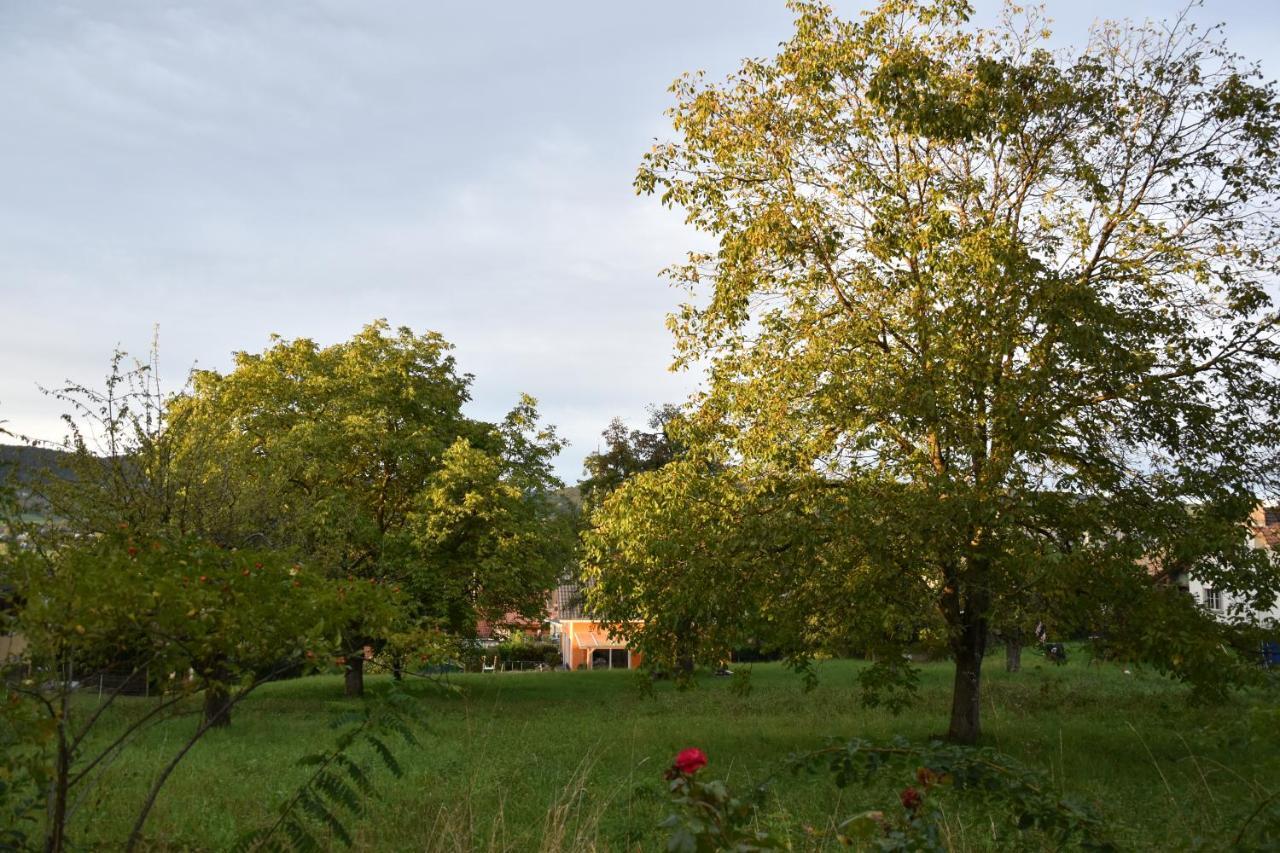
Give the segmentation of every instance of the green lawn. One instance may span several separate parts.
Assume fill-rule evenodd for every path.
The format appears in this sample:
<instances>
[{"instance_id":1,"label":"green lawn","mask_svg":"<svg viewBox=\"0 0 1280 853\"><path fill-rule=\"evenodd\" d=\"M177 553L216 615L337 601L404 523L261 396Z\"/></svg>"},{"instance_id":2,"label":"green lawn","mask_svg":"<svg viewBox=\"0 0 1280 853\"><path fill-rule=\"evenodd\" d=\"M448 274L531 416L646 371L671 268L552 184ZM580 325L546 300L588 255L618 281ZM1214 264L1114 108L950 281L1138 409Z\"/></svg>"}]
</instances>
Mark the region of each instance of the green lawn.
<instances>
[{"instance_id":1,"label":"green lawn","mask_svg":"<svg viewBox=\"0 0 1280 853\"><path fill-rule=\"evenodd\" d=\"M798 678L777 665L756 665L749 696L737 696L725 679L705 678L690 692L660 682L653 697L642 697L633 674L568 672L454 676L459 694L444 696L421 682L409 686L420 698L421 745L398 748L406 776L376 775L381 795L355 828L360 849L415 850L661 849L662 835L654 826L666 813L661 772L681 747L701 746L711 758L706 772L744 788L776 771L790 752L820 747L828 737L925 738L944 729L951 674L948 664L925 665L919 706L898 717L859 708L854 678L858 664L840 661L820 666L821 686L806 694ZM1046 771L1061 791L1094 802L1112 821L1122 847L1142 849L1186 848L1197 836L1225 847L1251 811L1280 786L1280 717L1274 692L1254 693L1224 707L1190 707L1183 689L1149 672L1126 675L1118 666L1087 667L1078 653L1062 668L1028 655L1021 674L1007 675L996 657L989 658L984 710L988 744ZM247 829L263 825L306 775L295 759L334 740L331 722L356 704L341 698L340 678L323 676L267 685L238 708L232 728L211 734L192 751L165 789L148 826L155 849L223 849ZM127 834L129 820L152 775L195 724L186 715L152 730L112 764L102 783L89 792L76 815L75 837L90 847L109 847ZM797 849L821 848L829 818L892 805L904 778L896 774L869 788L837 789L827 776L783 775L777 779L764 813L769 821L790 829ZM1021 849L1036 845L950 794L947 831L955 849ZM127 700L108 722L112 729L156 700ZM388 689L388 681L373 678L371 693Z\"/></svg>"}]
</instances>

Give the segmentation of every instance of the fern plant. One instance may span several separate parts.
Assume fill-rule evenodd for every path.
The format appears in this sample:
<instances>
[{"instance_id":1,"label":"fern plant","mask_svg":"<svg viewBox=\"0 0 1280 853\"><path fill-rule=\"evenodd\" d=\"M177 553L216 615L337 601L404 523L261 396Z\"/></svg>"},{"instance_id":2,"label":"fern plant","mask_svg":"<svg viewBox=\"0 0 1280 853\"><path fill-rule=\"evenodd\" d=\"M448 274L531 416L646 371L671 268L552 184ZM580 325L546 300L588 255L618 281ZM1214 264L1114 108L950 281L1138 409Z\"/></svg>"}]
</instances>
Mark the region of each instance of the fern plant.
<instances>
[{"instance_id":1,"label":"fern plant","mask_svg":"<svg viewBox=\"0 0 1280 853\"><path fill-rule=\"evenodd\" d=\"M372 774L376 768L398 778L403 777L403 770L389 742L417 746L410 712L412 697L394 689L378 703L365 706L362 710L343 715L332 724L343 729L329 749L303 756L297 763L314 769L294 794L281 805L278 816L273 823L244 835L233 849L238 853L302 853L327 849L335 842L349 848L354 843L350 821L364 817L368 802L377 796ZM359 756L367 756L369 761L362 763Z\"/></svg>"}]
</instances>

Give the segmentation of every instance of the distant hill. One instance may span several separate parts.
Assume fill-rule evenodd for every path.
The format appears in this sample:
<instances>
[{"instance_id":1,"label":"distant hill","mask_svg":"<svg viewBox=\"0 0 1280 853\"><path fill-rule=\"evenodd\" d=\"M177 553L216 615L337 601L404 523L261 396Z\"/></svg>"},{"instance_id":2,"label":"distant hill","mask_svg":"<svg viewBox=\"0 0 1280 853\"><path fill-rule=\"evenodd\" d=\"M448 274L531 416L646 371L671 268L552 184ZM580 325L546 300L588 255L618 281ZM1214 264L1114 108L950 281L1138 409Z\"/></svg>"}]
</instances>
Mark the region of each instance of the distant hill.
<instances>
[{"instance_id":1,"label":"distant hill","mask_svg":"<svg viewBox=\"0 0 1280 853\"><path fill-rule=\"evenodd\" d=\"M70 478L74 476L71 465L71 454L65 451L54 449L21 445L0 445L0 481L16 485L21 488L34 482L47 472L63 478Z\"/></svg>"},{"instance_id":2,"label":"distant hill","mask_svg":"<svg viewBox=\"0 0 1280 853\"><path fill-rule=\"evenodd\" d=\"M554 492L557 497L576 510L581 507L581 497L580 488L577 485L560 488Z\"/></svg>"},{"instance_id":3,"label":"distant hill","mask_svg":"<svg viewBox=\"0 0 1280 853\"><path fill-rule=\"evenodd\" d=\"M50 475L66 479L74 478L70 453L54 449L17 445L0 445L0 485L12 488L20 505L22 515L29 521L48 520L50 510L46 500L35 492L34 488L41 478Z\"/></svg>"}]
</instances>

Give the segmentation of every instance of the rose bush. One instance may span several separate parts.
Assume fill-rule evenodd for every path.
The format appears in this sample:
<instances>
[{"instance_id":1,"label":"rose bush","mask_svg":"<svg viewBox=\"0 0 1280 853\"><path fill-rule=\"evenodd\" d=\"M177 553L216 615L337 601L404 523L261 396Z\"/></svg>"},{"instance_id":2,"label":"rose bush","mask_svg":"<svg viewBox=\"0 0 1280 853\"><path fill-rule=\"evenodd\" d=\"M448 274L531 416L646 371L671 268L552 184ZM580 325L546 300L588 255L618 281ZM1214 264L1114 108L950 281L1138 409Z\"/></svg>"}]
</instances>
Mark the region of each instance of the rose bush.
<instances>
[{"instance_id":1,"label":"rose bush","mask_svg":"<svg viewBox=\"0 0 1280 853\"><path fill-rule=\"evenodd\" d=\"M1009 757L991 750L932 742L918 746L900 738L883 745L855 739L792 757L788 762L792 773L830 771L837 786L869 785L882 770L896 768L910 773L911 782L898 791L898 807L866 811L832 823L829 839L843 845L884 850L945 851L943 813L934 801L939 796L966 796L991 804L993 815L1007 814L1010 834L1032 843L1096 850L1115 850L1102 821L1091 806L1057 796L1042 774L1022 766ZM763 822L759 810L772 778L755 787L747 797L735 797L724 780L696 778L709 761L701 748L682 749L665 773L675 811L661 825L669 831L667 850L682 853L728 850L740 853L788 849L787 841ZM819 830L808 830L811 835L827 835Z\"/></svg>"}]
</instances>

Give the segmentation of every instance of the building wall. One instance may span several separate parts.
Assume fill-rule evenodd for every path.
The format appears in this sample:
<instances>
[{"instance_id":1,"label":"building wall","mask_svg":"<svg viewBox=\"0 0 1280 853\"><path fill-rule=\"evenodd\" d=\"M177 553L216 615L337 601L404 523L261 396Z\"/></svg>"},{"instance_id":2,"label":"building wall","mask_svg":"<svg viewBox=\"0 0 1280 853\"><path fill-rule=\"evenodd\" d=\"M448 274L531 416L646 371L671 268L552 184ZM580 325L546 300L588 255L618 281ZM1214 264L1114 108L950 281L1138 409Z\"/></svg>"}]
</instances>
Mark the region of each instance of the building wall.
<instances>
[{"instance_id":1,"label":"building wall","mask_svg":"<svg viewBox=\"0 0 1280 853\"><path fill-rule=\"evenodd\" d=\"M1216 597L1217 607L1212 607L1210 587L1193 577L1188 580L1186 588L1200 605L1223 617L1228 616L1232 607L1238 603L1237 598L1226 592L1219 591ZM1274 527L1266 528L1266 511L1261 508L1253 514L1255 530L1250 540L1250 547L1259 549L1270 550ZM1280 627L1280 599L1276 599L1268 609L1251 611L1261 622ZM1276 553L1271 555L1276 559Z\"/></svg>"},{"instance_id":2,"label":"building wall","mask_svg":"<svg viewBox=\"0 0 1280 853\"><path fill-rule=\"evenodd\" d=\"M11 635L6 635L0 634L0 662L6 661L12 658L18 658L26 651L27 644L24 636L15 634Z\"/></svg>"},{"instance_id":3,"label":"building wall","mask_svg":"<svg viewBox=\"0 0 1280 853\"><path fill-rule=\"evenodd\" d=\"M591 641L590 636L593 632L600 637L607 636L607 629L597 623L581 621L569 621L562 623L561 654L569 669L576 670L580 665L589 669L592 648L583 647L582 643ZM641 665L643 656L633 651L629 656L629 666L633 669ZM619 642L615 648L627 648L624 643Z\"/></svg>"},{"instance_id":4,"label":"building wall","mask_svg":"<svg viewBox=\"0 0 1280 853\"><path fill-rule=\"evenodd\" d=\"M1217 596L1217 608L1210 607L1211 600L1210 587L1195 578L1191 578L1186 587L1198 603L1218 615L1225 617L1229 615L1233 606L1237 603L1237 598L1229 593L1220 591ZM1280 601L1276 601L1268 610L1252 610L1261 622L1273 625L1280 625Z\"/></svg>"}]
</instances>

